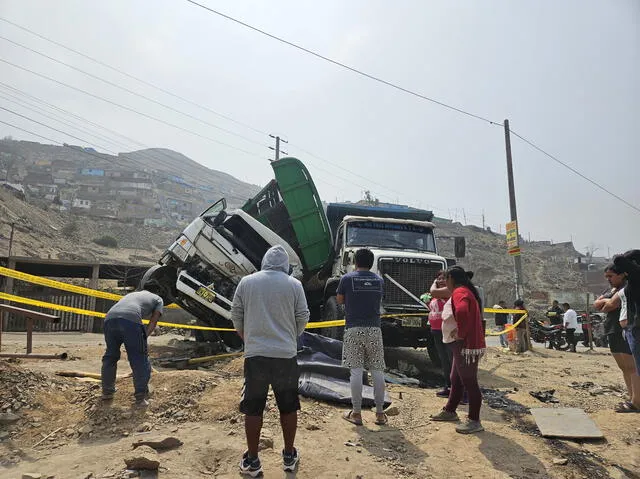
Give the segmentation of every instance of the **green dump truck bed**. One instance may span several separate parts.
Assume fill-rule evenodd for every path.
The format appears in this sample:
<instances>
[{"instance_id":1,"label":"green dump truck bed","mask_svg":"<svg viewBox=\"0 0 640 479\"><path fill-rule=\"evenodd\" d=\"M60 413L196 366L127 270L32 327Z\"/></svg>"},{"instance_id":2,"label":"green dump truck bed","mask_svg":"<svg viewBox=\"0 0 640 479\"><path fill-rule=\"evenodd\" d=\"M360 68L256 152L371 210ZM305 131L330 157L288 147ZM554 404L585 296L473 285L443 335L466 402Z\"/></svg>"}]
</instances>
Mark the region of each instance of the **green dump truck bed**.
<instances>
[{"instance_id":1,"label":"green dump truck bed","mask_svg":"<svg viewBox=\"0 0 640 479\"><path fill-rule=\"evenodd\" d=\"M318 193L310 174L302 162L295 158L288 157L271 163L275 176L273 180L243 206L243 210L264 224L288 242L301 258L307 276L317 273L329 263L333 256L333 249L331 231Z\"/></svg>"}]
</instances>

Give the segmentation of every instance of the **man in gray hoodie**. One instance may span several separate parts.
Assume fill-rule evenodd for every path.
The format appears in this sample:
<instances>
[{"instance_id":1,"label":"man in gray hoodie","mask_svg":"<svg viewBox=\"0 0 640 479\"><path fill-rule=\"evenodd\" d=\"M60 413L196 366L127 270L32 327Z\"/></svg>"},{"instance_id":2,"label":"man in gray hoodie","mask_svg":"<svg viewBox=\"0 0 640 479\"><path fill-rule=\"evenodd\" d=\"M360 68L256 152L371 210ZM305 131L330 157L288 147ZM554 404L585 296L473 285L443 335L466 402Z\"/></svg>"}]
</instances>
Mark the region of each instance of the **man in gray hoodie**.
<instances>
[{"instance_id":1,"label":"man in gray hoodie","mask_svg":"<svg viewBox=\"0 0 640 479\"><path fill-rule=\"evenodd\" d=\"M297 339L302 333L309 319L309 312L302 284L289 275L289 258L285 249L278 245L269 249L263 258L261 271L242 278L236 289L232 309L232 320L237 331L244 342L244 386L239 410L245 414L245 430L248 449L243 456L240 466L241 472L255 478L263 472L258 455L258 446L269 385L272 387L279 411L284 440L283 469L293 473L300 458L294 444L297 427L297 412L300 408L298 393Z\"/></svg>"}]
</instances>

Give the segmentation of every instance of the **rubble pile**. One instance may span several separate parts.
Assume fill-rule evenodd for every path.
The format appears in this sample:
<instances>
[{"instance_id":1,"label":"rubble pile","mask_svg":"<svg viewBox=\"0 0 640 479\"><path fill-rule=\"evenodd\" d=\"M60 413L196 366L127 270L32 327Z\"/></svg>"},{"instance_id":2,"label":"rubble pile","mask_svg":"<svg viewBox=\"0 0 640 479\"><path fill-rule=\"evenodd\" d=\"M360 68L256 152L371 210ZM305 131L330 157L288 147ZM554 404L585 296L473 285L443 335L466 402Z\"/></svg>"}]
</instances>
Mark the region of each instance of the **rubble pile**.
<instances>
[{"instance_id":1,"label":"rubble pile","mask_svg":"<svg viewBox=\"0 0 640 479\"><path fill-rule=\"evenodd\" d=\"M42 374L16 367L8 362L0 361L0 411L6 413L17 413L23 409L37 409L42 406L38 398L38 392L56 390L61 391L65 391L70 387L61 381L49 378Z\"/></svg>"},{"instance_id":2,"label":"rubble pile","mask_svg":"<svg viewBox=\"0 0 640 479\"><path fill-rule=\"evenodd\" d=\"M176 422L199 421L202 417L198 402L199 397L206 391L216 387L217 383L215 379L206 377L194 380L182 386L178 390L170 391L170 397L159 401L154 401L151 410L151 415L159 421L165 422Z\"/></svg>"}]
</instances>

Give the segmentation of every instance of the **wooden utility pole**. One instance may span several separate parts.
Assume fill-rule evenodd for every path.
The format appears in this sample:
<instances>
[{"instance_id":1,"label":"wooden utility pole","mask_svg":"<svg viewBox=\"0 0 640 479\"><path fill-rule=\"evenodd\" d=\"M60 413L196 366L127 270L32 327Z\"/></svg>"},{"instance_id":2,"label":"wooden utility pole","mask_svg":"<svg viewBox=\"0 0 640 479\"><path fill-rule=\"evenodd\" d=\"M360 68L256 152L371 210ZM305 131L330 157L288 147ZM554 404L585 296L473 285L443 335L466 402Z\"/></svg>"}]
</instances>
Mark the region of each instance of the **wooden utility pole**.
<instances>
[{"instance_id":1,"label":"wooden utility pole","mask_svg":"<svg viewBox=\"0 0 640 479\"><path fill-rule=\"evenodd\" d=\"M510 209L510 213L511 221L515 221L517 224L517 213L515 191L513 172L512 159L509 122L508 119L504 119L505 144L506 148L507 168L509 193ZM522 270L521 255L514 255L515 285L516 298L521 299L523 295L522 284Z\"/></svg>"},{"instance_id":2,"label":"wooden utility pole","mask_svg":"<svg viewBox=\"0 0 640 479\"><path fill-rule=\"evenodd\" d=\"M270 137L275 139L275 147L268 147L275 152L275 161L277 161L280 159L280 155L281 153L285 155L289 154L285 151L281 151L280 145L281 141L283 143L289 143L285 140L280 138L279 136L269 135Z\"/></svg>"},{"instance_id":3,"label":"wooden utility pole","mask_svg":"<svg viewBox=\"0 0 640 479\"><path fill-rule=\"evenodd\" d=\"M13 240L14 236L15 223L12 222L11 224L11 228L9 241L8 254L8 258L11 257L12 253Z\"/></svg>"},{"instance_id":4,"label":"wooden utility pole","mask_svg":"<svg viewBox=\"0 0 640 479\"><path fill-rule=\"evenodd\" d=\"M591 315L589 314L590 300L590 293L586 293L586 320L588 327L588 336L590 352L594 350L593 335L592 329L593 325L591 318Z\"/></svg>"}]
</instances>

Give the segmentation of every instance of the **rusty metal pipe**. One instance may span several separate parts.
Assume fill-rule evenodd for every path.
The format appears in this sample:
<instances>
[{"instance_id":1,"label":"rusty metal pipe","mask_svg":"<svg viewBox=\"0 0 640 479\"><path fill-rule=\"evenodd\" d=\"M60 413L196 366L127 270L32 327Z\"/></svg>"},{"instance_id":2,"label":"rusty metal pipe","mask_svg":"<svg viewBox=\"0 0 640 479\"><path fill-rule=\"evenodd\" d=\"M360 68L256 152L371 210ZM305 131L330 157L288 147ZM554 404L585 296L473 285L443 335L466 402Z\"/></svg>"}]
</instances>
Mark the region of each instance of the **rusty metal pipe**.
<instances>
[{"instance_id":1,"label":"rusty metal pipe","mask_svg":"<svg viewBox=\"0 0 640 479\"><path fill-rule=\"evenodd\" d=\"M68 354L65 352L58 354L39 354L27 353L29 354L21 353L0 353L0 358L8 358L41 359L56 359L65 360L68 358Z\"/></svg>"}]
</instances>

